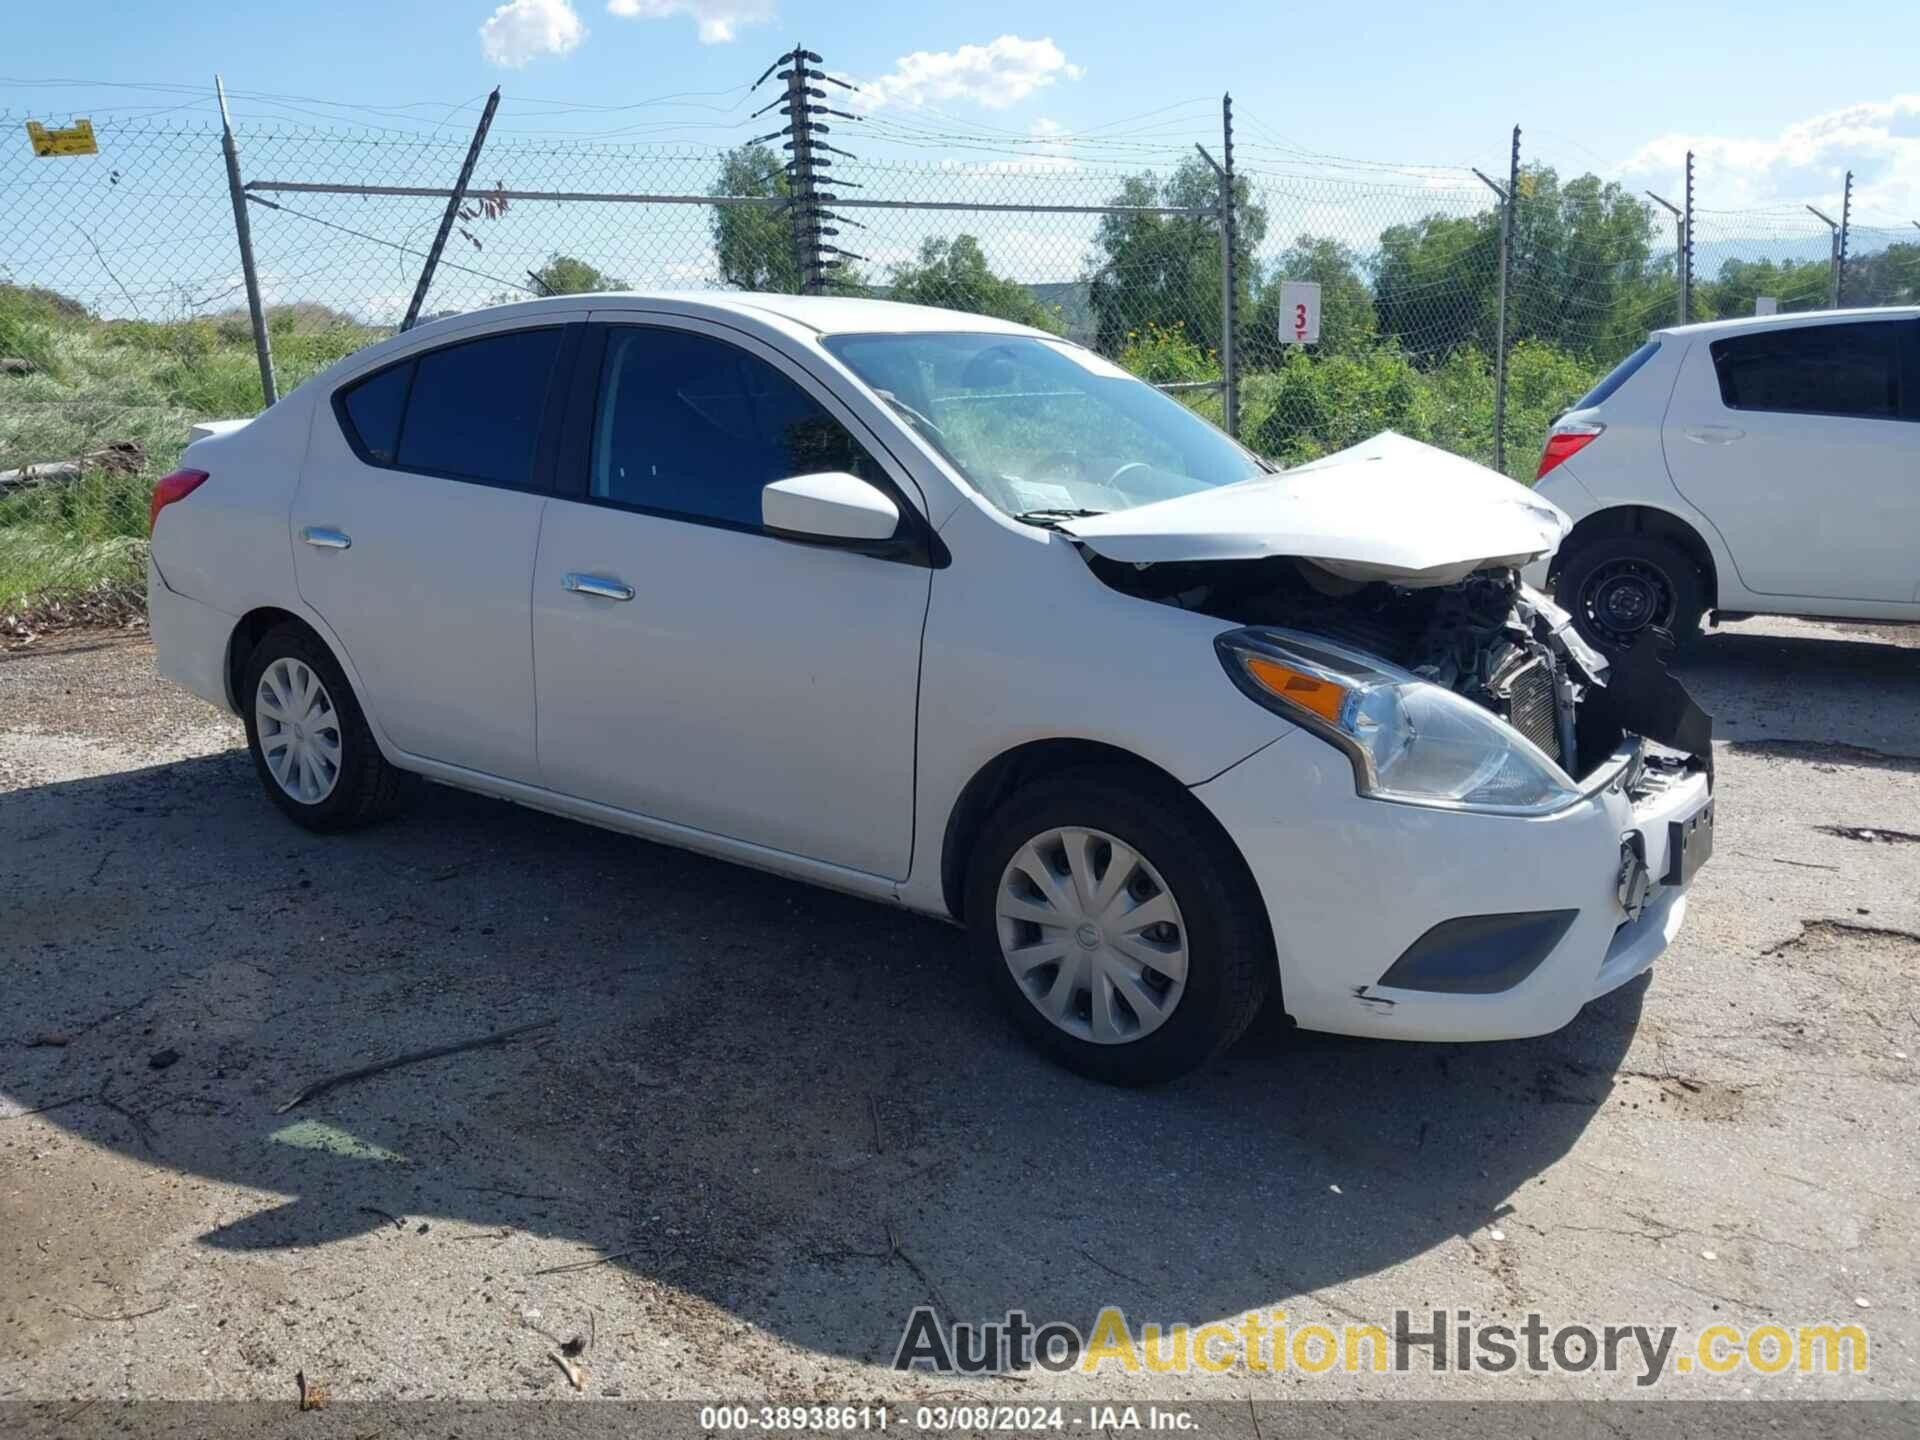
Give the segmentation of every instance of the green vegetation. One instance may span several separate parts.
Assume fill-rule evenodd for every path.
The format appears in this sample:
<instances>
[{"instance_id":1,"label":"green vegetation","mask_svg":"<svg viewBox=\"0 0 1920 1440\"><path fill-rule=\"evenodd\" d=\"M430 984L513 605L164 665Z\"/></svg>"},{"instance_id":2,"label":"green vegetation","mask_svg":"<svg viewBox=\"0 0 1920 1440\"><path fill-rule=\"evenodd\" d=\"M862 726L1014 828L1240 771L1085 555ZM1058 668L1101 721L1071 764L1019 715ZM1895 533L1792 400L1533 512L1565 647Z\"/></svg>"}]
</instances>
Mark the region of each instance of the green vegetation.
<instances>
[{"instance_id":1,"label":"green vegetation","mask_svg":"<svg viewBox=\"0 0 1920 1440\"><path fill-rule=\"evenodd\" d=\"M86 604L91 596L136 603L143 576L149 492L155 479L175 467L196 419L246 417L261 410L262 394L249 323L244 311L173 323L95 320L82 305L48 292L0 284L0 356L27 361L26 374L0 374L0 469L81 460L78 477L0 486L0 616L52 605ZM270 308L277 379L283 391L383 334L318 305Z\"/></svg>"}]
</instances>

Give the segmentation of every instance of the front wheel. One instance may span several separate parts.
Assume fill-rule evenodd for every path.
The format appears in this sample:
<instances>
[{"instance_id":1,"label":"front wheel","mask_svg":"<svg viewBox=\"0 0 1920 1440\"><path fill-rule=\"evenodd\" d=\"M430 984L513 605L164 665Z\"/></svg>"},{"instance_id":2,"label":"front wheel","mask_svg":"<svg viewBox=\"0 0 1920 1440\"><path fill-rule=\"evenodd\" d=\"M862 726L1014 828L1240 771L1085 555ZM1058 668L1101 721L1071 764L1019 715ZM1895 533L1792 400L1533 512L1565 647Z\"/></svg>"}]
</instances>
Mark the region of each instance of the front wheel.
<instances>
[{"instance_id":1,"label":"front wheel","mask_svg":"<svg viewBox=\"0 0 1920 1440\"><path fill-rule=\"evenodd\" d=\"M1167 1081L1198 1066L1236 1040L1258 1012L1271 983L1276 964L1260 896L1237 851L1190 796L1176 787L1125 770L1099 767L1066 772L1017 791L990 818L971 861L966 915L976 957L1018 1026L1043 1049L1076 1071L1113 1083L1140 1085Z\"/></svg>"},{"instance_id":2,"label":"front wheel","mask_svg":"<svg viewBox=\"0 0 1920 1440\"><path fill-rule=\"evenodd\" d=\"M1707 605L1704 580L1697 562L1678 546L1653 534L1603 537L1581 545L1561 564L1556 590L1557 602L1571 613L1576 627L1586 640L1605 652L1618 653L1631 649L1649 629L1665 630L1682 646L1695 637Z\"/></svg>"},{"instance_id":3,"label":"front wheel","mask_svg":"<svg viewBox=\"0 0 1920 1440\"><path fill-rule=\"evenodd\" d=\"M302 827L322 833L355 828L394 813L415 791L415 780L384 759L342 669L324 644L303 626L284 624L270 631L255 647L245 665L241 701L250 752L263 787L281 810Z\"/></svg>"}]
</instances>

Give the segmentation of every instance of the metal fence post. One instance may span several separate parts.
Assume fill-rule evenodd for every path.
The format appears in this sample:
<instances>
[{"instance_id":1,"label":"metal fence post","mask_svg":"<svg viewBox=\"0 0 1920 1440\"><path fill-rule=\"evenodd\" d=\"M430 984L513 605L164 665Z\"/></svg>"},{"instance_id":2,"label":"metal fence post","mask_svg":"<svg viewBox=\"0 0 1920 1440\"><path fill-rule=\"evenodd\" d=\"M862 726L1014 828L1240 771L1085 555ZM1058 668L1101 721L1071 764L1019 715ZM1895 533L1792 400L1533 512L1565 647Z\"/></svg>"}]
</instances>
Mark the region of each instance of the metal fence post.
<instances>
[{"instance_id":1,"label":"metal fence post","mask_svg":"<svg viewBox=\"0 0 1920 1440\"><path fill-rule=\"evenodd\" d=\"M1830 290L1829 303L1831 308L1837 308L1840 289L1840 224L1809 203L1805 208L1830 227Z\"/></svg>"},{"instance_id":2,"label":"metal fence post","mask_svg":"<svg viewBox=\"0 0 1920 1440\"><path fill-rule=\"evenodd\" d=\"M1690 323L1692 319L1692 307L1694 236L1692 225L1694 209L1694 152L1688 150L1685 161L1684 214L1682 237L1680 278L1681 298L1681 323Z\"/></svg>"},{"instance_id":3,"label":"metal fence post","mask_svg":"<svg viewBox=\"0 0 1920 1440\"><path fill-rule=\"evenodd\" d=\"M276 404L277 392L271 349L252 246L249 214L240 172L237 145L232 129L221 78L216 74L215 81L223 129L222 145L243 275L262 386L264 406Z\"/></svg>"},{"instance_id":4,"label":"metal fence post","mask_svg":"<svg viewBox=\"0 0 1920 1440\"><path fill-rule=\"evenodd\" d=\"M1849 169L1845 175L1841 223L1838 232L1834 284L1834 306L1839 309L1844 303L1845 293L1846 267L1850 234L1850 218L1853 172Z\"/></svg>"},{"instance_id":5,"label":"metal fence post","mask_svg":"<svg viewBox=\"0 0 1920 1440\"><path fill-rule=\"evenodd\" d=\"M1220 216L1223 272L1221 346L1224 421L1228 435L1238 438L1240 426L1238 382L1237 329L1237 295L1238 259L1232 104L1231 94L1224 94L1222 102L1223 153L1220 177L1222 199Z\"/></svg>"},{"instance_id":6,"label":"metal fence post","mask_svg":"<svg viewBox=\"0 0 1920 1440\"><path fill-rule=\"evenodd\" d=\"M1495 374L1493 456L1495 469L1504 472L1504 428L1507 381L1507 340L1509 300L1509 274L1511 262L1514 209L1518 197L1520 126L1513 127L1507 183L1504 188L1476 168L1472 171L1501 201L1495 348Z\"/></svg>"},{"instance_id":7,"label":"metal fence post","mask_svg":"<svg viewBox=\"0 0 1920 1440\"><path fill-rule=\"evenodd\" d=\"M789 168L792 234L800 292L817 294L823 274L817 207L813 136L809 113L807 63L811 53L798 44L789 55L787 111L789 139L784 146L793 153Z\"/></svg>"},{"instance_id":8,"label":"metal fence post","mask_svg":"<svg viewBox=\"0 0 1920 1440\"><path fill-rule=\"evenodd\" d=\"M495 87L488 99L425 261L400 329L408 330L416 323L456 217L462 204L476 164L500 100L500 89Z\"/></svg>"},{"instance_id":9,"label":"metal fence post","mask_svg":"<svg viewBox=\"0 0 1920 1440\"><path fill-rule=\"evenodd\" d=\"M1673 216L1676 229L1676 252L1675 256L1678 323L1685 323L1688 312L1688 303L1686 269L1686 226L1683 211L1655 192L1646 189L1645 194Z\"/></svg>"}]
</instances>

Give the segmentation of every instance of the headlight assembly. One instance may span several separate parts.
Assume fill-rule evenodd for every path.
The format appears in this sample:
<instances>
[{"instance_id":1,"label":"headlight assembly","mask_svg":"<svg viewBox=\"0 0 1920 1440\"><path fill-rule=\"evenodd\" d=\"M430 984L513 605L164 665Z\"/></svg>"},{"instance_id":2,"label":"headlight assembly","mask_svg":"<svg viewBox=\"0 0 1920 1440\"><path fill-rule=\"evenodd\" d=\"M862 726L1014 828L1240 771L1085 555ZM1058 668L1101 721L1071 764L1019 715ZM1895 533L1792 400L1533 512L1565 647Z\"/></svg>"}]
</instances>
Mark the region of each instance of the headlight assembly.
<instances>
[{"instance_id":1,"label":"headlight assembly","mask_svg":"<svg viewBox=\"0 0 1920 1440\"><path fill-rule=\"evenodd\" d=\"M1575 783L1543 752L1493 713L1450 691L1386 663L1313 636L1262 627L1229 632L1216 638L1216 648L1232 681L1252 699L1339 747L1351 759L1360 795L1400 803L1516 814L1547 813L1579 798Z\"/></svg>"}]
</instances>

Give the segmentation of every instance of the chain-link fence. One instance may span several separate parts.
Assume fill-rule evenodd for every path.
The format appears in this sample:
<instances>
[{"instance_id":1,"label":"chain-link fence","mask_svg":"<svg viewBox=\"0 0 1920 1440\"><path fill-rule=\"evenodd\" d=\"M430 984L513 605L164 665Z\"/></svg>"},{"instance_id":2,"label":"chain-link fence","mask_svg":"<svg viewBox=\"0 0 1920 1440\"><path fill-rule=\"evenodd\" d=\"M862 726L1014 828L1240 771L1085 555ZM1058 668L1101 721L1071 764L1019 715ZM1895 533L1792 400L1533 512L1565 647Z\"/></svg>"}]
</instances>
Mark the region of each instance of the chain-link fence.
<instances>
[{"instance_id":1,"label":"chain-link fence","mask_svg":"<svg viewBox=\"0 0 1920 1440\"><path fill-rule=\"evenodd\" d=\"M1920 300L1920 232L1849 225L1844 238L1807 210L1697 211L1519 157L1506 173L1337 162L1252 144L1127 154L1125 162L982 143L929 162L901 160L845 121L827 143L811 99L796 126L788 124L729 147L688 148L487 134L465 192L453 194L472 140L467 134L240 124L234 129L266 341L280 392L401 325L450 209L452 218L425 292L424 317L535 295L603 290L806 289L906 300L1026 321L1092 346L1221 422L1268 456L1295 463L1391 428L1527 476L1551 418L1652 330L1687 313L1697 319L1830 305L1837 278L1849 305ZM264 391L218 125L97 123L98 155L40 159L18 144L0 149L9 231L0 276L0 613L34 603L114 604L137 593L150 482L175 463L193 420L256 413ZM1319 284L1322 328L1315 343L1292 343L1279 310L1285 280ZM1231 174L1232 246L1221 243L1227 174Z\"/></svg>"}]
</instances>

